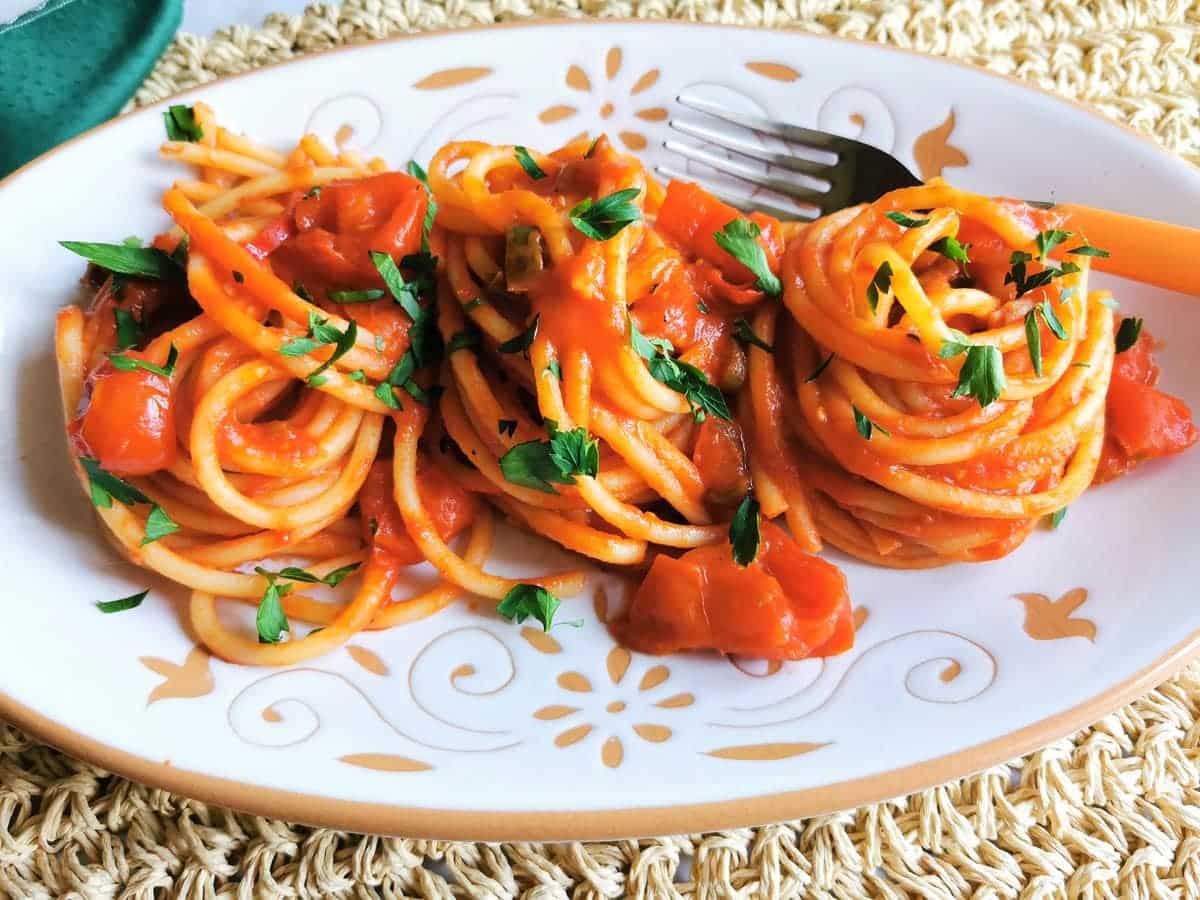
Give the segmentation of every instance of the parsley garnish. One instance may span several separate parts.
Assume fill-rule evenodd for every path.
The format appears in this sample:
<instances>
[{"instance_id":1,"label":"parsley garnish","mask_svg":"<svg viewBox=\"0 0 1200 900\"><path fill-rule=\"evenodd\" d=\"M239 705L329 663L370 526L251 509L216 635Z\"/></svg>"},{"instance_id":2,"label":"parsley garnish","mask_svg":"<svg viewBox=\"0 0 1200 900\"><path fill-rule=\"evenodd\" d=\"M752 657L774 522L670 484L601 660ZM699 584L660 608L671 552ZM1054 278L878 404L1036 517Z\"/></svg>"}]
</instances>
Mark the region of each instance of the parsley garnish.
<instances>
[{"instance_id":1,"label":"parsley garnish","mask_svg":"<svg viewBox=\"0 0 1200 900\"><path fill-rule=\"evenodd\" d=\"M393 386L386 381L377 385L374 393L377 399L390 408L397 410L402 410L403 406L396 397L394 391Z\"/></svg>"},{"instance_id":2,"label":"parsley garnish","mask_svg":"<svg viewBox=\"0 0 1200 900\"><path fill-rule=\"evenodd\" d=\"M148 595L149 588L138 593L126 597L111 601L97 602L95 605L102 613L109 614L128 610L138 608Z\"/></svg>"},{"instance_id":3,"label":"parsley garnish","mask_svg":"<svg viewBox=\"0 0 1200 900\"><path fill-rule=\"evenodd\" d=\"M330 301L341 304L351 304L369 302L381 299L385 293L382 289L366 289L364 290L350 290L328 291L328 297Z\"/></svg>"},{"instance_id":4,"label":"parsley garnish","mask_svg":"<svg viewBox=\"0 0 1200 900\"><path fill-rule=\"evenodd\" d=\"M1027 293L1047 285L1055 278L1080 271L1077 265L1069 261L1065 262L1059 267L1048 267L1031 275L1027 275L1026 264L1035 258L1025 251L1014 251L1010 257L1011 271L1005 275L1004 284L1013 283L1016 287L1016 298L1020 297Z\"/></svg>"},{"instance_id":5,"label":"parsley garnish","mask_svg":"<svg viewBox=\"0 0 1200 900\"><path fill-rule=\"evenodd\" d=\"M434 284L430 274L412 281L406 281L389 254L372 250L369 255L393 298L409 316L412 321L409 333L411 351L416 355L416 365L424 365L435 360L440 352L440 334L433 323L431 311L421 306L419 300L420 293ZM428 273L437 267L433 258L426 255L405 256L402 261L411 268L423 269Z\"/></svg>"},{"instance_id":6,"label":"parsley garnish","mask_svg":"<svg viewBox=\"0 0 1200 900\"><path fill-rule=\"evenodd\" d=\"M256 569L269 581L268 585L259 604L256 614L256 627L259 643L273 644L280 642L282 633L286 631L290 632L290 625L282 607L281 598L291 592L293 586L289 584L281 584L277 582L278 574Z\"/></svg>"},{"instance_id":7,"label":"parsley garnish","mask_svg":"<svg viewBox=\"0 0 1200 900\"><path fill-rule=\"evenodd\" d=\"M170 253L169 258L182 271L186 268L188 260L189 244L189 237L185 234L180 239L176 245L175 249Z\"/></svg>"},{"instance_id":8,"label":"parsley garnish","mask_svg":"<svg viewBox=\"0 0 1200 900\"><path fill-rule=\"evenodd\" d=\"M968 246L962 244L954 237L947 236L935 241L929 245L928 250L939 254L955 262L965 265L969 264Z\"/></svg>"},{"instance_id":9,"label":"parsley garnish","mask_svg":"<svg viewBox=\"0 0 1200 900\"><path fill-rule=\"evenodd\" d=\"M1086 256L1101 258L1109 258L1110 254L1108 251L1091 246L1087 244L1083 244L1079 246L1065 251L1066 254Z\"/></svg>"},{"instance_id":10,"label":"parsley garnish","mask_svg":"<svg viewBox=\"0 0 1200 900\"><path fill-rule=\"evenodd\" d=\"M739 317L734 320L733 336L743 344L756 346L769 353L773 353L773 346L760 338L752 329L747 321L743 317Z\"/></svg>"},{"instance_id":11,"label":"parsley garnish","mask_svg":"<svg viewBox=\"0 0 1200 900\"><path fill-rule=\"evenodd\" d=\"M518 425L518 421L510 419L500 419L498 422L498 433L502 435L506 434L511 437L514 436Z\"/></svg>"},{"instance_id":12,"label":"parsley garnish","mask_svg":"<svg viewBox=\"0 0 1200 900\"><path fill-rule=\"evenodd\" d=\"M304 199L311 199L318 198L321 194L322 190L322 186L318 185L310 188L303 196Z\"/></svg>"},{"instance_id":13,"label":"parsley garnish","mask_svg":"<svg viewBox=\"0 0 1200 900\"><path fill-rule=\"evenodd\" d=\"M129 311L119 308L114 308L114 315L116 323L116 342L118 351L129 349L141 343L144 335L140 322Z\"/></svg>"},{"instance_id":14,"label":"parsley garnish","mask_svg":"<svg viewBox=\"0 0 1200 900\"><path fill-rule=\"evenodd\" d=\"M702 301L697 301L697 307L701 314L706 315L710 313L710 309L707 304Z\"/></svg>"},{"instance_id":15,"label":"parsley garnish","mask_svg":"<svg viewBox=\"0 0 1200 900\"><path fill-rule=\"evenodd\" d=\"M260 567L255 568L256 573L268 578L272 577L283 578L291 581L314 584L322 584L332 588L337 586L347 577L359 568L361 563L356 562L331 571L327 575L320 577L298 567L287 567L277 572L271 572Z\"/></svg>"},{"instance_id":16,"label":"parsley garnish","mask_svg":"<svg viewBox=\"0 0 1200 900\"><path fill-rule=\"evenodd\" d=\"M323 577L318 577L302 569L289 566L278 572L272 572L257 566L254 571L268 580L268 585L256 613L256 627L260 643L279 643L283 631L290 631L290 626L281 604L282 597L290 593L293 588L292 584L280 583L280 579L296 582L319 584L335 587L361 565L356 562L333 571Z\"/></svg>"},{"instance_id":17,"label":"parsley garnish","mask_svg":"<svg viewBox=\"0 0 1200 900\"><path fill-rule=\"evenodd\" d=\"M751 494L747 494L740 503L731 522L729 533L733 559L739 565L744 567L753 563L758 553L761 541L759 522L759 503Z\"/></svg>"},{"instance_id":18,"label":"parsley garnish","mask_svg":"<svg viewBox=\"0 0 1200 900\"><path fill-rule=\"evenodd\" d=\"M422 252L429 254L429 237L435 221L438 207L428 180L427 172L415 161L409 161L407 168L408 174L420 181L425 188L427 196L427 207L422 230Z\"/></svg>"},{"instance_id":19,"label":"parsley garnish","mask_svg":"<svg viewBox=\"0 0 1200 900\"><path fill-rule=\"evenodd\" d=\"M181 270L168 254L155 248L134 247L123 244L113 244L71 241L61 241L60 245L104 269L117 274L156 279L166 279L181 275Z\"/></svg>"},{"instance_id":20,"label":"parsley garnish","mask_svg":"<svg viewBox=\"0 0 1200 900\"><path fill-rule=\"evenodd\" d=\"M701 423L709 413L725 420L732 420L726 401L720 390L708 380L707 376L698 368L673 358L673 346L669 340L661 338L648 338L641 334L631 316L629 322L632 347L647 363L651 375L661 383L683 395L689 405L694 419Z\"/></svg>"},{"instance_id":21,"label":"parsley garnish","mask_svg":"<svg viewBox=\"0 0 1200 900\"><path fill-rule=\"evenodd\" d=\"M168 514L159 505L154 505L146 521L145 534L139 546L145 546L180 530L180 526L172 520Z\"/></svg>"},{"instance_id":22,"label":"parsley garnish","mask_svg":"<svg viewBox=\"0 0 1200 900\"><path fill-rule=\"evenodd\" d=\"M885 436L890 436L890 432L872 421L863 413L858 408L852 404L852 409L856 428L859 434L866 440L870 441L875 431Z\"/></svg>"},{"instance_id":23,"label":"parsley garnish","mask_svg":"<svg viewBox=\"0 0 1200 900\"><path fill-rule=\"evenodd\" d=\"M542 625L544 631L549 631L554 624L554 618L561 604L558 598L551 592L542 586L530 584L520 584L513 587L505 596L496 607L497 613L504 618L519 625L531 617ZM558 623L577 627L582 627L582 619L577 621Z\"/></svg>"},{"instance_id":24,"label":"parsley garnish","mask_svg":"<svg viewBox=\"0 0 1200 900\"><path fill-rule=\"evenodd\" d=\"M1067 515L1067 507L1064 507L1057 510L1048 516L1047 519L1048 524L1051 530L1057 529Z\"/></svg>"},{"instance_id":25,"label":"parsley garnish","mask_svg":"<svg viewBox=\"0 0 1200 900\"><path fill-rule=\"evenodd\" d=\"M991 345L972 344L963 333L955 331L953 340L945 342L939 352L940 358L949 359L964 353L966 357L960 370L958 383L951 397L969 396L974 397L982 407L986 407L999 398L1007 382L1003 366L1003 358L998 348Z\"/></svg>"},{"instance_id":26,"label":"parsley garnish","mask_svg":"<svg viewBox=\"0 0 1200 900\"><path fill-rule=\"evenodd\" d=\"M545 369L561 381L563 376L561 366L557 359L549 361Z\"/></svg>"},{"instance_id":27,"label":"parsley garnish","mask_svg":"<svg viewBox=\"0 0 1200 900\"><path fill-rule=\"evenodd\" d=\"M573 485L576 475L596 477L599 466L599 450L598 441L589 437L585 428L576 428L569 431L560 431L553 420L546 419L546 426L551 439L547 441L529 441L513 446L500 459L501 469L509 482L546 493L557 494L550 482Z\"/></svg>"},{"instance_id":28,"label":"parsley garnish","mask_svg":"<svg viewBox=\"0 0 1200 900\"><path fill-rule=\"evenodd\" d=\"M778 277L771 272L763 245L757 240L761 232L757 224L747 219L739 217L732 220L720 231L713 234L715 242L736 260L750 270L755 277L755 284L758 289L770 296L778 296L782 291L782 285Z\"/></svg>"},{"instance_id":29,"label":"parsley garnish","mask_svg":"<svg viewBox=\"0 0 1200 900\"><path fill-rule=\"evenodd\" d=\"M142 369L167 378L171 378L175 370L179 354L176 346L172 343L169 349L167 360L164 366L160 366L135 358L116 353L109 355L109 359L114 367L122 371L130 372L138 369Z\"/></svg>"},{"instance_id":30,"label":"parsley garnish","mask_svg":"<svg viewBox=\"0 0 1200 900\"><path fill-rule=\"evenodd\" d=\"M616 192L598 200L587 198L575 205L570 212L570 220L577 230L589 238L604 241L612 238L628 225L641 219L641 211L637 206L630 202L640 194L640 188L628 188Z\"/></svg>"},{"instance_id":31,"label":"parsley garnish","mask_svg":"<svg viewBox=\"0 0 1200 900\"><path fill-rule=\"evenodd\" d=\"M1028 349L1035 373L1041 377L1043 373L1041 346L1041 330L1038 323L1038 316L1040 315L1053 335L1059 340L1066 340L1067 332L1056 315L1048 300L1044 300L1029 310L1025 317L1024 322Z\"/></svg>"},{"instance_id":32,"label":"parsley garnish","mask_svg":"<svg viewBox=\"0 0 1200 900\"><path fill-rule=\"evenodd\" d=\"M835 352L830 352L823 362L821 362L805 380L805 383L810 383L818 379L835 357Z\"/></svg>"},{"instance_id":33,"label":"parsley garnish","mask_svg":"<svg viewBox=\"0 0 1200 900\"><path fill-rule=\"evenodd\" d=\"M536 336L538 330L540 318L540 314L535 316L526 329L510 339L498 345L498 352L509 354L522 353L528 350Z\"/></svg>"},{"instance_id":34,"label":"parsley garnish","mask_svg":"<svg viewBox=\"0 0 1200 900\"><path fill-rule=\"evenodd\" d=\"M546 173L541 169L525 147L519 145L514 148L515 155L522 168L529 177L534 180L540 180L546 177Z\"/></svg>"},{"instance_id":35,"label":"parsley garnish","mask_svg":"<svg viewBox=\"0 0 1200 900\"><path fill-rule=\"evenodd\" d=\"M184 105L171 105L163 114L165 128L168 139L174 141L195 142L203 139L203 129L195 119L193 107Z\"/></svg>"},{"instance_id":36,"label":"parsley garnish","mask_svg":"<svg viewBox=\"0 0 1200 900\"><path fill-rule=\"evenodd\" d=\"M890 292L893 272L889 262L885 261L881 263L868 286L866 292L866 296L869 308L872 313L876 312L880 295Z\"/></svg>"},{"instance_id":37,"label":"parsley garnish","mask_svg":"<svg viewBox=\"0 0 1200 900\"><path fill-rule=\"evenodd\" d=\"M1040 232L1035 238L1035 244L1038 251L1037 255L1039 260L1044 260L1053 248L1057 246L1071 236L1072 232L1056 229L1049 230Z\"/></svg>"},{"instance_id":38,"label":"parsley garnish","mask_svg":"<svg viewBox=\"0 0 1200 900\"><path fill-rule=\"evenodd\" d=\"M465 349L480 344L480 337L477 331L473 331L463 330L453 335L447 344L445 350L446 355L448 356L461 349Z\"/></svg>"},{"instance_id":39,"label":"parsley garnish","mask_svg":"<svg viewBox=\"0 0 1200 900\"><path fill-rule=\"evenodd\" d=\"M309 328L305 337L292 339L280 347L278 352L283 356L296 357L306 355L323 345L334 344L334 350L330 357L318 366L308 377L309 384L319 386L327 380L321 374L340 358L352 349L356 342L358 330L356 321L351 319L344 333L328 323L328 319L320 317L314 310L308 312Z\"/></svg>"},{"instance_id":40,"label":"parsley garnish","mask_svg":"<svg viewBox=\"0 0 1200 900\"><path fill-rule=\"evenodd\" d=\"M88 476L92 503L99 508L111 508L113 499L127 506L152 502L147 496L134 486L102 469L95 458L80 457L79 461Z\"/></svg>"},{"instance_id":41,"label":"parsley garnish","mask_svg":"<svg viewBox=\"0 0 1200 900\"><path fill-rule=\"evenodd\" d=\"M429 406L433 404L440 396L443 391L442 385L433 385L430 389L426 390L414 379L410 378L401 385L405 391L409 393L412 398L422 405Z\"/></svg>"},{"instance_id":42,"label":"parsley garnish","mask_svg":"<svg viewBox=\"0 0 1200 900\"><path fill-rule=\"evenodd\" d=\"M152 508L147 520L146 532L140 546L149 544L162 537L179 530L179 526L173 522L167 513L136 487L120 478L102 469L96 459L87 457L80 457L79 461L88 476L90 494L93 505L99 508L111 508L114 499L127 506L150 504Z\"/></svg>"},{"instance_id":43,"label":"parsley garnish","mask_svg":"<svg viewBox=\"0 0 1200 900\"><path fill-rule=\"evenodd\" d=\"M469 312L477 308L483 304L483 300L479 297L476 297L463 304L463 311Z\"/></svg>"},{"instance_id":44,"label":"parsley garnish","mask_svg":"<svg viewBox=\"0 0 1200 900\"><path fill-rule=\"evenodd\" d=\"M1139 317L1126 317L1121 322L1115 338L1115 347L1117 353L1125 352L1135 345L1139 339L1143 326L1143 319Z\"/></svg>"},{"instance_id":45,"label":"parsley garnish","mask_svg":"<svg viewBox=\"0 0 1200 900\"><path fill-rule=\"evenodd\" d=\"M641 333L632 317L628 316L632 347L642 358L649 360L659 353L670 355L674 350L672 343L667 338L648 338Z\"/></svg>"},{"instance_id":46,"label":"parsley garnish","mask_svg":"<svg viewBox=\"0 0 1200 900\"><path fill-rule=\"evenodd\" d=\"M370 251L369 255L373 264L385 283L393 298L415 322L424 315L419 303L419 283L406 281L390 255L380 251Z\"/></svg>"},{"instance_id":47,"label":"parsley garnish","mask_svg":"<svg viewBox=\"0 0 1200 900\"><path fill-rule=\"evenodd\" d=\"M915 219L901 212L895 211L885 213L887 218L899 225L906 228L910 228L921 227L930 223L930 219Z\"/></svg>"},{"instance_id":48,"label":"parsley garnish","mask_svg":"<svg viewBox=\"0 0 1200 900\"><path fill-rule=\"evenodd\" d=\"M348 377L353 381L359 382L363 382L367 379L365 373L361 368L348 373Z\"/></svg>"}]
</instances>

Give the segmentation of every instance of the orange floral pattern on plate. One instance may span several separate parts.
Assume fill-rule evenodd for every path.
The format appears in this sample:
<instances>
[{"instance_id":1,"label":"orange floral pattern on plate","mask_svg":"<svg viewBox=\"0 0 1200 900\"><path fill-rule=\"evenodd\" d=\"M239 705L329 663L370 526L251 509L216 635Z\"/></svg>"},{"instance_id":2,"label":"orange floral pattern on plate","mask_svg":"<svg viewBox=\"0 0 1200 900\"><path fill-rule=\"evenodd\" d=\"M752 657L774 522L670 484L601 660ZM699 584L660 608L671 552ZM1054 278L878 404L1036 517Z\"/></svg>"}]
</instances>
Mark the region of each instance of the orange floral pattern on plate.
<instances>
[{"instance_id":1,"label":"orange floral pattern on plate","mask_svg":"<svg viewBox=\"0 0 1200 900\"><path fill-rule=\"evenodd\" d=\"M567 671L558 676L556 683L564 692L581 695L597 695L593 699L605 702L602 708L606 717L617 717L627 712L629 704L616 689L621 686L632 662L632 655L624 647L614 646L607 655L605 666L609 684L601 686L600 691L594 688L589 678L578 671ZM647 743L663 743L673 736L671 727L655 722L636 722L630 727L636 736ZM570 727L556 735L554 742L558 748L567 748L582 741L600 726L591 721L585 721ZM604 740L600 751L601 761L609 768L619 768L625 757L625 746L619 735L611 734ZM643 673L637 685L639 695L654 690L670 680L670 670L666 665L654 664ZM573 716L582 711L581 707L564 704L552 704L538 709L532 716L540 721L555 721ZM694 695L685 692L673 694L652 704L658 709L677 709L691 706L695 701Z\"/></svg>"},{"instance_id":2,"label":"orange floral pattern on plate","mask_svg":"<svg viewBox=\"0 0 1200 900\"><path fill-rule=\"evenodd\" d=\"M602 80L593 78L578 64L569 65L565 75L565 84L570 90L587 95L590 102L598 104L595 110L602 121L607 122L619 109L608 97L609 90L622 68L623 54L619 47L611 47L605 57L604 76ZM569 119L580 113L580 107L566 103L552 105L538 113L538 119L544 124L552 124ZM627 99L632 99L655 85L659 80L662 72L657 68L651 68L641 73L630 88ZM617 131L617 137L628 150L641 151L648 147L648 138L640 131L626 129ZM662 122L668 117L668 111L659 105L635 109L632 115L646 122ZM587 136L588 132L583 131L576 138Z\"/></svg>"}]
</instances>

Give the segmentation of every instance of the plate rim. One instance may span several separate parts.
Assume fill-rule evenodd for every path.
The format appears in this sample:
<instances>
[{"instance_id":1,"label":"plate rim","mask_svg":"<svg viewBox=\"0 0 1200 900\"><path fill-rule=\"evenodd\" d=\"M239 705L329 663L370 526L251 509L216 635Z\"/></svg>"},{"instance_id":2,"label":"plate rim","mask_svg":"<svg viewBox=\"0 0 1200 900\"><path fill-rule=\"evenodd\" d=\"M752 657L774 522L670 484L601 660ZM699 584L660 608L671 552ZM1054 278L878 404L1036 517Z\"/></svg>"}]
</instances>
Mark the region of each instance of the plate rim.
<instances>
[{"instance_id":1,"label":"plate rim","mask_svg":"<svg viewBox=\"0 0 1200 900\"><path fill-rule=\"evenodd\" d=\"M692 804L581 811L537 811L471 810L419 807L322 797L207 775L161 763L80 735L0 692L0 716L46 744L132 781L210 804L260 816L350 832L447 841L508 842L609 841L754 827L876 804L963 778L1028 754L1089 725L1145 693L1183 669L1200 651L1199 629L1133 676L1074 707L980 744L897 769L817 787L751 797Z\"/></svg>"},{"instance_id":2,"label":"plate rim","mask_svg":"<svg viewBox=\"0 0 1200 900\"><path fill-rule=\"evenodd\" d=\"M591 811L538 811L470 810L420 807L333 798L268 787L174 767L169 760L159 762L85 736L0 691L0 717L47 745L135 782L249 814L354 832L453 841L593 841L741 828L813 816L881 802L962 778L1025 755L1087 726L1174 676L1200 653L1199 628L1133 675L1072 707L979 744L913 764L831 784L728 800ZM961 60L863 39L749 25L619 17L608 19L539 18L401 34L364 43L339 46L275 62L248 71L223 76L121 114L49 150L0 179L0 193L58 153L134 116L157 110L225 83L310 59L414 40L434 40L450 35L507 29L598 26L676 27L749 32L777 31L803 39L908 55L975 72L1070 106L1146 145L1168 164L1196 175L1194 167L1147 136L1081 102Z\"/></svg>"}]
</instances>

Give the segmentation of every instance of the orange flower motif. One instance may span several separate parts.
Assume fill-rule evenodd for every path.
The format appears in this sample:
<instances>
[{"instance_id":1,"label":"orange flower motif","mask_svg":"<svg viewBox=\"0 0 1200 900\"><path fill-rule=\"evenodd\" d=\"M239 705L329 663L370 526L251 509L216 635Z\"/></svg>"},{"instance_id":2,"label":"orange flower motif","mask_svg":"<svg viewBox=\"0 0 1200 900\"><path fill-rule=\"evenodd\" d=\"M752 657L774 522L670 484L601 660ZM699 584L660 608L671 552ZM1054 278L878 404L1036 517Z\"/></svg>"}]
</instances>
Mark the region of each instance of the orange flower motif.
<instances>
[{"instance_id":1,"label":"orange flower motif","mask_svg":"<svg viewBox=\"0 0 1200 900\"><path fill-rule=\"evenodd\" d=\"M609 652L606 662L607 673L613 689L620 688L632 662L632 655L623 647L615 647ZM557 747L566 748L583 740L599 727L607 730L621 725L598 726L590 722L583 722L567 729L556 736L554 742ZM586 676L576 671L567 671L558 676L557 685L569 693L585 695L598 693ZM610 733L601 746L601 760L607 767L616 768L622 764L625 754L625 747L619 735ZM671 738L673 733L669 727L655 723L635 722L631 727L632 732L647 743L661 743ZM646 694L660 687L670 678L670 671L665 665L657 664L646 670L636 687L639 694ZM592 698L598 701L607 701L602 708L608 717L617 717L628 711L629 702L621 696L623 692L619 690L605 690L604 695ZM541 708L534 713L534 718L544 721L555 721L572 716L581 711L581 707L555 704ZM687 707L696 701L691 693L678 693L653 703L654 708L673 709Z\"/></svg>"},{"instance_id":2,"label":"orange flower motif","mask_svg":"<svg viewBox=\"0 0 1200 900\"><path fill-rule=\"evenodd\" d=\"M606 122L617 112L617 108L609 97L613 83L621 69L623 57L620 47L613 47L606 54L604 80L593 79L580 65L571 65L566 72L565 81L567 87L574 91L587 94L592 102L599 103L598 116ZM581 112L578 106L567 104L555 104L539 113L538 118L543 124L552 124L569 119ZM652 87L660 79L660 69L652 68L641 74L629 89L629 98L635 97ZM649 143L646 136L639 131L629 130L617 130L617 136L627 149L638 151L645 149ZM635 117L647 122L663 122L669 115L664 107L647 107L633 111ZM586 130L575 138L588 135Z\"/></svg>"}]
</instances>

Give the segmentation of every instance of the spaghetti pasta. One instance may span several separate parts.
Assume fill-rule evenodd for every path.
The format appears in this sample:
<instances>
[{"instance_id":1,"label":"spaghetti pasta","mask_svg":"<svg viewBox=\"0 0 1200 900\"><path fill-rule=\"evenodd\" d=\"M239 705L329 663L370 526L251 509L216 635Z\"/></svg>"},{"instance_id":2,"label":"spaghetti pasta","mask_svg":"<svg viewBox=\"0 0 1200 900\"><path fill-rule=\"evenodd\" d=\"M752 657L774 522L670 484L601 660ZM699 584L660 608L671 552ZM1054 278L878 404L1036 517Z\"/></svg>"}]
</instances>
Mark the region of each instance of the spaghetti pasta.
<instances>
[{"instance_id":1,"label":"spaghetti pasta","mask_svg":"<svg viewBox=\"0 0 1200 900\"><path fill-rule=\"evenodd\" d=\"M995 558L1016 548L1040 517L1063 507L1090 484L1102 459L1136 443L1136 423L1116 445L1104 426L1115 350L1113 314L1087 286L1087 256L1064 244L1068 264L1051 265L1045 234L1062 234L1053 215L932 183L804 226L739 213L685 182L662 186L605 140L577 140L550 154L477 142L452 143L407 174L327 148L310 134L284 154L224 130L204 104L195 105L196 140L168 141L160 152L195 168L163 196L173 224L152 246L70 245L92 260L93 304L59 312L56 341L63 404L80 476L109 532L129 559L191 589L190 624L212 652L235 662L282 666L329 651L362 629L388 627L433 614L465 593L493 599L511 617L537 616L548 629L559 597L582 589L583 572L567 570L519 582L486 571L494 508L519 525L599 564L650 570L616 633L633 647L656 653L704 647L783 659L839 653L854 641L844 577L813 555L824 540L869 561L902 568ZM415 597L393 597L402 570L427 560L442 582ZM257 636L243 634L216 614L221 600L255 603ZM347 602L320 601L309 589L347 578L358 580ZM283 556L306 562L276 571L265 561ZM292 618L320 626L303 637L293 633ZM759 519L784 517L791 535Z\"/></svg>"}]
</instances>

